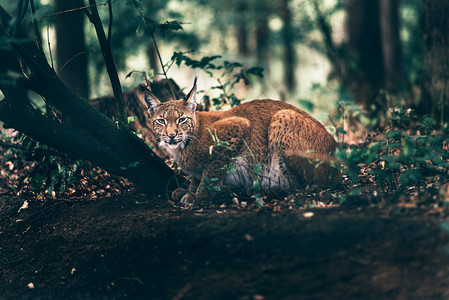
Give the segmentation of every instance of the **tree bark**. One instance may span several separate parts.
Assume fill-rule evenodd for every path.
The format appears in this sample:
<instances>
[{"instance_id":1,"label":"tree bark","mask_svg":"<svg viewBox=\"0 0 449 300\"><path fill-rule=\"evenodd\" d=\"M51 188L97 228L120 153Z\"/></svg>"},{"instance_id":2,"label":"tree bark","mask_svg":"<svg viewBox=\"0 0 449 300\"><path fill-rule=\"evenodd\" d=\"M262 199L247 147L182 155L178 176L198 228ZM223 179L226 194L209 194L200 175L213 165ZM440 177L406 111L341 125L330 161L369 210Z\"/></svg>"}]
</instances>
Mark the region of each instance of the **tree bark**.
<instances>
[{"instance_id":1,"label":"tree bark","mask_svg":"<svg viewBox=\"0 0 449 300\"><path fill-rule=\"evenodd\" d=\"M449 109L449 9L449 0L424 0L424 48L423 71L423 96L421 100L419 112L423 114L428 114L433 117L442 124L448 121Z\"/></svg>"},{"instance_id":2,"label":"tree bark","mask_svg":"<svg viewBox=\"0 0 449 300\"><path fill-rule=\"evenodd\" d=\"M6 80L0 81L0 87L6 98L0 102L0 119L10 127L19 129L24 133L58 150L79 158L88 160L114 174L125 177L151 194L165 194L169 183L176 183L170 179L177 178L173 171L141 140L126 126L120 126L90 105L60 80L54 70L48 65L44 53L21 31L17 40L10 38L8 28L11 18L0 5L0 37L8 41L3 50L9 54L0 58L0 70L2 74L14 74ZM70 117L73 122L74 128L49 119L31 106L27 94L28 90L32 90L40 95L64 115ZM18 65L4 60L12 57L16 62L20 59L25 70L30 70L28 75L17 77L17 74L22 74L22 69L16 69Z\"/></svg>"},{"instance_id":3,"label":"tree bark","mask_svg":"<svg viewBox=\"0 0 449 300\"><path fill-rule=\"evenodd\" d=\"M85 18L82 10L79 10L56 15L55 20L56 42L56 59L58 74L62 81L69 87L82 97L88 100L89 94L88 65L88 54L85 40L84 27ZM79 0L54 0L55 12L62 12L79 7Z\"/></svg>"}]
</instances>

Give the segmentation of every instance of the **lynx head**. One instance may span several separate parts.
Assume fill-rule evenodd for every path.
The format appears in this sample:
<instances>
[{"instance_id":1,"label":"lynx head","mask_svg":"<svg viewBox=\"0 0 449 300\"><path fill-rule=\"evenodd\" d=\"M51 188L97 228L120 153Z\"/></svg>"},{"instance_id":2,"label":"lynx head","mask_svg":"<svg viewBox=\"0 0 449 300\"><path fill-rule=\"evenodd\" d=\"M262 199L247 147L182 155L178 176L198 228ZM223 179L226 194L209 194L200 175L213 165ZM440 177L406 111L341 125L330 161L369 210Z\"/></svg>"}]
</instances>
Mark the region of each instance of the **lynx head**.
<instances>
[{"instance_id":1,"label":"lynx head","mask_svg":"<svg viewBox=\"0 0 449 300\"><path fill-rule=\"evenodd\" d=\"M171 100L162 104L152 93L145 91L145 99L151 118L152 129L160 146L173 150L178 149L184 149L193 137L195 120L196 96L196 77L195 79L193 87L189 93L184 99L178 100Z\"/></svg>"}]
</instances>

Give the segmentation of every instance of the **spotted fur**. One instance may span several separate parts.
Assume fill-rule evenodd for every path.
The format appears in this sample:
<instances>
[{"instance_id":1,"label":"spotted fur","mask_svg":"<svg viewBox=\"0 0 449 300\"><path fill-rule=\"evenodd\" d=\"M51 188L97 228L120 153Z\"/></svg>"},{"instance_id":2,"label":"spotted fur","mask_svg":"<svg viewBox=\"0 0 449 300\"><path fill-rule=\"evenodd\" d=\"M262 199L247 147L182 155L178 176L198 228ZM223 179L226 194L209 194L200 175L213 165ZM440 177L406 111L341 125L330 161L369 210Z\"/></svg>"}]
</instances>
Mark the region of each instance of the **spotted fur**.
<instances>
[{"instance_id":1,"label":"spotted fur","mask_svg":"<svg viewBox=\"0 0 449 300\"><path fill-rule=\"evenodd\" d=\"M169 101L162 103L149 93L144 96L152 118L153 130L157 137L160 146L168 150L182 170L193 177L188 193L182 197L182 202L188 202L195 196L203 196L206 189L202 187L207 179L218 178L220 183L240 189L250 190L255 180L259 180L262 190L269 192L288 192L293 189L315 184L322 186L327 186L339 183L341 174L329 164L333 159L333 154L336 148L336 142L322 124L303 111L281 101L269 100L254 100L226 111L208 112L195 112L196 82L186 99ZM254 173L256 165L262 166L260 172ZM179 191L175 191L175 197L179 197Z\"/></svg>"}]
</instances>

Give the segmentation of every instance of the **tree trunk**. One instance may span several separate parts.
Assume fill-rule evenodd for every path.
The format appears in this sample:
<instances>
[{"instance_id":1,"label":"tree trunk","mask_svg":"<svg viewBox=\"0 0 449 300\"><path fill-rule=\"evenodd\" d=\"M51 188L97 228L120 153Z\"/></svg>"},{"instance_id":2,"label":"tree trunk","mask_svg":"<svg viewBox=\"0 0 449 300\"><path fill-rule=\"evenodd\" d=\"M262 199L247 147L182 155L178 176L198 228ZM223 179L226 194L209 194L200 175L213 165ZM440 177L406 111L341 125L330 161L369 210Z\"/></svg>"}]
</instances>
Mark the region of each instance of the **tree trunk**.
<instances>
[{"instance_id":1,"label":"tree trunk","mask_svg":"<svg viewBox=\"0 0 449 300\"><path fill-rule=\"evenodd\" d=\"M399 34L399 0L380 0L380 20L382 41L383 59L383 66L385 73L386 85L388 89L394 91L401 87L404 83L404 78L401 63L401 48Z\"/></svg>"},{"instance_id":2,"label":"tree trunk","mask_svg":"<svg viewBox=\"0 0 449 300\"><path fill-rule=\"evenodd\" d=\"M383 84L384 74L382 49L379 10L379 0L348 0L348 7L346 27L348 39L348 51L347 64L354 67L350 69L347 75L353 77L347 82L350 82L350 88L354 95L356 101L370 109L373 104L377 109L381 103L374 103L379 90Z\"/></svg>"},{"instance_id":3,"label":"tree trunk","mask_svg":"<svg viewBox=\"0 0 449 300\"><path fill-rule=\"evenodd\" d=\"M249 54L248 45L248 24L247 17L248 19L247 13L248 13L246 4L243 1L236 6L237 10L238 25L237 30L237 35L238 51L239 55L246 56Z\"/></svg>"},{"instance_id":4,"label":"tree trunk","mask_svg":"<svg viewBox=\"0 0 449 300\"><path fill-rule=\"evenodd\" d=\"M282 36L283 45L284 51L284 81L288 91L291 92L295 89L296 85L295 72L296 62L296 58L294 46L294 42L292 24L292 19L291 12L289 6L290 0L280 0L280 15L283 21Z\"/></svg>"},{"instance_id":5,"label":"tree trunk","mask_svg":"<svg viewBox=\"0 0 449 300\"><path fill-rule=\"evenodd\" d=\"M88 99L89 95L88 64L88 58L84 32L84 23L85 19L83 10L79 10L56 15L55 25L56 35L56 59L58 75L63 82L83 98ZM54 0L55 12L61 12L80 7L78 0Z\"/></svg>"},{"instance_id":6,"label":"tree trunk","mask_svg":"<svg viewBox=\"0 0 449 300\"><path fill-rule=\"evenodd\" d=\"M268 17L269 17L268 4L265 0L263 0L256 3L254 12L256 17L256 44L257 58L258 64L266 68L268 67L268 42L269 38Z\"/></svg>"},{"instance_id":7,"label":"tree trunk","mask_svg":"<svg viewBox=\"0 0 449 300\"><path fill-rule=\"evenodd\" d=\"M0 89L6 97L0 103L0 120L5 123L5 127L17 129L35 139L55 149L68 154L76 158L86 159L112 173L127 178L153 195L160 194L166 195L168 186L175 187L176 180L170 180L176 178L181 180L157 155L124 124L115 122L94 108L61 81L53 69L49 66L44 53L20 29L16 39L10 36L11 18L0 5L0 39L7 40L2 49L8 54L0 57L0 73L5 74L5 78L0 82ZM33 91L41 96L49 103L72 121L73 127L50 119L32 106L28 97L28 91ZM21 60L20 68L17 70L18 63L11 63L8 59ZM15 76L22 73L23 69L28 70L27 76Z\"/></svg>"},{"instance_id":8,"label":"tree trunk","mask_svg":"<svg viewBox=\"0 0 449 300\"><path fill-rule=\"evenodd\" d=\"M424 49L423 72L423 95L420 105L420 112L423 114L429 114L442 124L448 121L449 109L449 17L449 0L424 0Z\"/></svg>"}]
</instances>

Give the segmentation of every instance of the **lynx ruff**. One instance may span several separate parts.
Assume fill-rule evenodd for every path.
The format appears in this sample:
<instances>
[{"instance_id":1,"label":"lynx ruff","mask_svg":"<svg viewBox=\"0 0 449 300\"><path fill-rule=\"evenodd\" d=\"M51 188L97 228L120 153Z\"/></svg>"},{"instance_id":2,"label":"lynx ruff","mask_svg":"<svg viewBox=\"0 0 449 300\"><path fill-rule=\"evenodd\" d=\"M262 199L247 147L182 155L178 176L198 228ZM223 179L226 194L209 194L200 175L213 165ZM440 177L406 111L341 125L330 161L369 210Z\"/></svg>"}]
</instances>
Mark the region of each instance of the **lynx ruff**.
<instances>
[{"instance_id":1,"label":"lynx ruff","mask_svg":"<svg viewBox=\"0 0 449 300\"><path fill-rule=\"evenodd\" d=\"M336 145L335 141L322 124L300 109L280 101L272 100L254 100L235 107L227 111L217 111L209 112L195 111L197 86L195 78L194 86L185 99L161 103L153 94L146 92L145 99L151 118L152 127L160 147L165 148L184 172L193 176L188 191L179 188L172 193L172 197L186 205L197 197L204 197L209 189L204 187L215 177L214 183L244 190L251 192L255 181L259 182L261 191L272 193L285 193L297 188L302 188L308 185L330 186L340 183L340 172L331 165Z\"/></svg>"}]
</instances>

